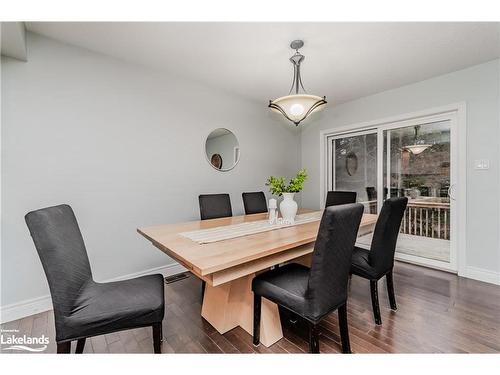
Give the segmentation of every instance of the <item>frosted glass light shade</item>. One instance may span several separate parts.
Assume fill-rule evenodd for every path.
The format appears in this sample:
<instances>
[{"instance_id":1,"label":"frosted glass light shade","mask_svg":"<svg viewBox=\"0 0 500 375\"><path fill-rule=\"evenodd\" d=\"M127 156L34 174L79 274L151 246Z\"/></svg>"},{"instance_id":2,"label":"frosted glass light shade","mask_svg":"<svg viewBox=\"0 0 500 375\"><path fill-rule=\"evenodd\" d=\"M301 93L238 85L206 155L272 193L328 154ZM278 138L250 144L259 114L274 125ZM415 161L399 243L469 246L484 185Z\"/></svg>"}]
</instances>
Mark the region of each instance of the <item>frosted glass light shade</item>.
<instances>
[{"instance_id":1,"label":"frosted glass light shade","mask_svg":"<svg viewBox=\"0 0 500 375\"><path fill-rule=\"evenodd\" d=\"M428 148L432 146L433 145L427 144L417 144L413 145L405 146L405 150L406 149L415 155L417 155L421 153L427 149Z\"/></svg>"},{"instance_id":2,"label":"frosted glass light shade","mask_svg":"<svg viewBox=\"0 0 500 375\"><path fill-rule=\"evenodd\" d=\"M326 97L321 97L313 95L301 94L296 94L294 95L290 95L278 98L269 102L269 107L274 111L280 113L296 125L297 125L312 113L321 109L326 102Z\"/></svg>"},{"instance_id":3,"label":"frosted glass light shade","mask_svg":"<svg viewBox=\"0 0 500 375\"><path fill-rule=\"evenodd\" d=\"M304 106L300 103L295 103L290 106L290 112L293 116L297 116L298 117L303 115L305 111L305 110Z\"/></svg>"}]
</instances>

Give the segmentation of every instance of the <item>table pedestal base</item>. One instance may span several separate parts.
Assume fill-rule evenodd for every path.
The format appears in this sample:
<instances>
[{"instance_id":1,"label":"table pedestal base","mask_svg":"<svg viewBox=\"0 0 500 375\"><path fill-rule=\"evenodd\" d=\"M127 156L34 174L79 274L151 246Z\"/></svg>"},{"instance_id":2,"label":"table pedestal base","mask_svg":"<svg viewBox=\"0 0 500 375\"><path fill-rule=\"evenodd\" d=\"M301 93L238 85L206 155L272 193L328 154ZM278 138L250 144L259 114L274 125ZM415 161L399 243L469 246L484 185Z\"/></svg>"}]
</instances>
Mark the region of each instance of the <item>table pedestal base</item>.
<instances>
[{"instance_id":1,"label":"table pedestal base","mask_svg":"<svg viewBox=\"0 0 500 375\"><path fill-rule=\"evenodd\" d=\"M251 289L251 283L256 274L252 274L215 287L206 284L204 297L201 315L220 333L223 334L236 327L239 326L251 335L253 335L253 293ZM260 336L260 342L267 347L272 345L283 337L278 308L278 306L263 297L262 302Z\"/></svg>"}]
</instances>

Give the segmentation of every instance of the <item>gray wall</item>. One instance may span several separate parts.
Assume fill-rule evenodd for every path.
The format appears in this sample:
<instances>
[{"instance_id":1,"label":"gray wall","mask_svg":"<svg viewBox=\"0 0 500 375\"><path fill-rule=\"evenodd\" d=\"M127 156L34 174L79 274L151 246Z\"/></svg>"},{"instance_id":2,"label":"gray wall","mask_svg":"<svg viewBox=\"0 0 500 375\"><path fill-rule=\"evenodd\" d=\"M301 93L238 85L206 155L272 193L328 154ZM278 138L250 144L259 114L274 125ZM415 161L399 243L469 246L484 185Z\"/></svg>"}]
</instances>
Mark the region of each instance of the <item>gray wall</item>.
<instances>
[{"instance_id":1,"label":"gray wall","mask_svg":"<svg viewBox=\"0 0 500 375\"><path fill-rule=\"evenodd\" d=\"M265 190L264 182L270 174L293 175L299 167L298 137L290 128L270 117L265 103L253 103L230 94L116 60L82 49L62 44L33 34L28 34L28 63L2 57L2 219L1 284L2 306L49 294L46 280L24 221L24 215L30 210L67 202L74 208L84 236L95 278L100 281L165 265L172 261L136 233L136 227L194 219L199 217L197 197L200 193L230 192L235 215L242 213L241 191ZM240 143L241 159L236 168L229 172L222 173L215 170L207 163L204 150L205 138L213 128L225 127L234 131Z\"/></svg>"},{"instance_id":2,"label":"gray wall","mask_svg":"<svg viewBox=\"0 0 500 375\"><path fill-rule=\"evenodd\" d=\"M454 103L465 101L467 106L467 225L466 266L474 267L500 273L499 224L499 106L499 59L463 70L374 95L336 106L332 97L326 110L316 117L316 121L304 126L301 134L302 166L308 169L311 178L302 195L303 206L318 207L320 191L319 150L320 134L321 130L344 126ZM473 170L474 159L490 159L490 170L486 171Z\"/></svg>"}]
</instances>

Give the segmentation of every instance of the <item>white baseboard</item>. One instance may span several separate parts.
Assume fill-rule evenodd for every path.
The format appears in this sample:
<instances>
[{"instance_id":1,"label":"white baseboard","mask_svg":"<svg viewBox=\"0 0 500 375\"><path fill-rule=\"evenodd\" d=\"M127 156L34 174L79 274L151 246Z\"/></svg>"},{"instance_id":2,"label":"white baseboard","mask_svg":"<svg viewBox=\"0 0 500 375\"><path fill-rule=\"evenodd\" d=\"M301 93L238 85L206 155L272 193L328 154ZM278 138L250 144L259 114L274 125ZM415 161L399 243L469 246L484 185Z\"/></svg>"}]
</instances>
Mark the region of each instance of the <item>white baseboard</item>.
<instances>
[{"instance_id":1,"label":"white baseboard","mask_svg":"<svg viewBox=\"0 0 500 375\"><path fill-rule=\"evenodd\" d=\"M0 318L0 323L4 323L42 312L47 311L52 309L52 301L50 295L44 296L26 300L16 303L4 306L1 307Z\"/></svg>"},{"instance_id":2,"label":"white baseboard","mask_svg":"<svg viewBox=\"0 0 500 375\"><path fill-rule=\"evenodd\" d=\"M470 266L467 266L464 275L459 275L461 276L472 279L484 282L493 284L500 285L500 273L489 270L484 269Z\"/></svg>"},{"instance_id":3,"label":"white baseboard","mask_svg":"<svg viewBox=\"0 0 500 375\"><path fill-rule=\"evenodd\" d=\"M395 259L399 261L429 268L436 269L442 271L456 274L458 272L450 267L450 263L437 260L429 259L413 255L396 252L395 255Z\"/></svg>"},{"instance_id":4,"label":"white baseboard","mask_svg":"<svg viewBox=\"0 0 500 375\"><path fill-rule=\"evenodd\" d=\"M174 263L165 266L157 267L153 268L143 271L125 275L117 277L104 281L105 282L111 282L124 280L138 277L148 275L160 273L165 277L173 275L180 273L185 272L187 269L178 263Z\"/></svg>"},{"instance_id":5,"label":"white baseboard","mask_svg":"<svg viewBox=\"0 0 500 375\"><path fill-rule=\"evenodd\" d=\"M0 307L0 322L1 324L39 313L47 311L52 309L52 301L50 295L48 295L39 297ZM160 273L165 277L187 271L186 268L177 263L162 266L135 273L121 276L110 279L102 282L107 282L118 281L143 276L153 274Z\"/></svg>"}]
</instances>

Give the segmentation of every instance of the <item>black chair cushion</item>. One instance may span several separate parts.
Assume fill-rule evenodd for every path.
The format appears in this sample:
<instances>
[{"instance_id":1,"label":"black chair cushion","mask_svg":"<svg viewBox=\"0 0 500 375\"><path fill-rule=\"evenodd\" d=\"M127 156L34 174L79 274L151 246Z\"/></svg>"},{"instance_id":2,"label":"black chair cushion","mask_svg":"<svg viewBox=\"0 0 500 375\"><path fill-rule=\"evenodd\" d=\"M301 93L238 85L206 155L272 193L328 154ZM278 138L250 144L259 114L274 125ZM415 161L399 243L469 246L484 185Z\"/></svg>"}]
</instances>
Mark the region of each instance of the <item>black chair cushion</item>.
<instances>
[{"instance_id":1,"label":"black chair cushion","mask_svg":"<svg viewBox=\"0 0 500 375\"><path fill-rule=\"evenodd\" d=\"M78 297L73 311L67 316L56 318L57 334L57 342L62 341L104 334L116 331L149 325L163 320L164 314L164 286L163 275L156 274L117 282L101 283L92 282L85 286Z\"/></svg>"},{"instance_id":2,"label":"black chair cushion","mask_svg":"<svg viewBox=\"0 0 500 375\"><path fill-rule=\"evenodd\" d=\"M302 265L292 263L274 269L261 274L254 278L252 284L252 289L255 293L264 297L302 316L306 315L306 299L305 297L307 289L310 269Z\"/></svg>"},{"instance_id":3,"label":"black chair cushion","mask_svg":"<svg viewBox=\"0 0 500 375\"><path fill-rule=\"evenodd\" d=\"M312 257L310 277L307 297L311 299L309 315L312 319L316 320L345 303L347 296L348 278L352 261L352 254L364 208L363 204L355 203L353 204L346 204L329 207L325 209L316 240Z\"/></svg>"},{"instance_id":4,"label":"black chair cushion","mask_svg":"<svg viewBox=\"0 0 500 375\"><path fill-rule=\"evenodd\" d=\"M164 288L162 275L154 275L116 282L104 283L97 283L93 280L85 245L75 216L70 206L60 205L29 212L25 218L46 274L50 289L54 311L56 330L56 341L60 342L158 323L163 320L164 310Z\"/></svg>"},{"instance_id":5,"label":"black chair cushion","mask_svg":"<svg viewBox=\"0 0 500 375\"><path fill-rule=\"evenodd\" d=\"M298 264L289 264L274 270L268 271L255 277L251 286L254 293L270 300L292 311L315 324L320 321L323 317L345 303L347 299L348 276L351 267L352 253L364 208L362 204L348 204L325 208L315 243L310 269Z\"/></svg>"},{"instance_id":6,"label":"black chair cushion","mask_svg":"<svg viewBox=\"0 0 500 375\"><path fill-rule=\"evenodd\" d=\"M369 250L364 249L359 247L355 247L353 251L352 259L351 272L354 274L368 279L377 280L384 275L379 275L377 271L369 264Z\"/></svg>"}]
</instances>

